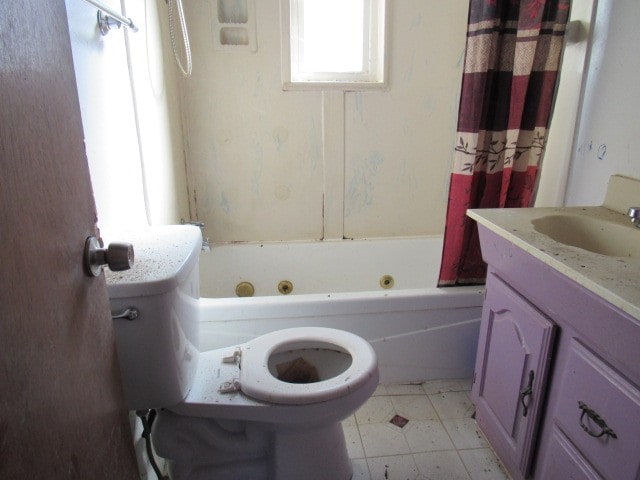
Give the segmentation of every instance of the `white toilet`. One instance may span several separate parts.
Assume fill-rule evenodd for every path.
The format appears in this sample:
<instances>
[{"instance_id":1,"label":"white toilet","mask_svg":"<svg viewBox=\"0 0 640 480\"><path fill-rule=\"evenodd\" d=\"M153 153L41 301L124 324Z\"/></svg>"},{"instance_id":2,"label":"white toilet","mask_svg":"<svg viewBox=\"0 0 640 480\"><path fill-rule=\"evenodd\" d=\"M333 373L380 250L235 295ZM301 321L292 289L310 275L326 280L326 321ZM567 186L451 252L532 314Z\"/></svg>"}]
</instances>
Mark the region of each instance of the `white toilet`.
<instances>
[{"instance_id":1,"label":"white toilet","mask_svg":"<svg viewBox=\"0 0 640 480\"><path fill-rule=\"evenodd\" d=\"M331 480L351 479L352 471L340 422L350 415L370 397L378 383L377 361L373 348L363 339L346 331L317 327L290 328L263 335L243 344L206 352L198 351L199 322L203 320L199 302L198 260L202 242L200 229L190 226L150 227L127 238L134 246L136 259L132 270L106 273L112 313L131 318L114 319L117 346L127 403L131 410L158 409L152 432L153 445L158 455L168 460L172 479Z\"/></svg>"}]
</instances>

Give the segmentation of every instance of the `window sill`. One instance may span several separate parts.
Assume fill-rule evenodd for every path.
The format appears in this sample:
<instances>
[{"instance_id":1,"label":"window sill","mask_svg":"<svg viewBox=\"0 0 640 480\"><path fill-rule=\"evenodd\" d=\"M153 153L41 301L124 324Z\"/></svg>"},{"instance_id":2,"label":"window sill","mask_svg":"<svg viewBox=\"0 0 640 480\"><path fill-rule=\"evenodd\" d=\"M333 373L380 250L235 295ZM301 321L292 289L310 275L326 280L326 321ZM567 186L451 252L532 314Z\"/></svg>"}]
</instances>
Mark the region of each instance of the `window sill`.
<instances>
[{"instance_id":1,"label":"window sill","mask_svg":"<svg viewBox=\"0 0 640 480\"><path fill-rule=\"evenodd\" d=\"M283 82L283 91L350 91L354 92L363 91L381 91L388 90L388 82L383 82Z\"/></svg>"}]
</instances>

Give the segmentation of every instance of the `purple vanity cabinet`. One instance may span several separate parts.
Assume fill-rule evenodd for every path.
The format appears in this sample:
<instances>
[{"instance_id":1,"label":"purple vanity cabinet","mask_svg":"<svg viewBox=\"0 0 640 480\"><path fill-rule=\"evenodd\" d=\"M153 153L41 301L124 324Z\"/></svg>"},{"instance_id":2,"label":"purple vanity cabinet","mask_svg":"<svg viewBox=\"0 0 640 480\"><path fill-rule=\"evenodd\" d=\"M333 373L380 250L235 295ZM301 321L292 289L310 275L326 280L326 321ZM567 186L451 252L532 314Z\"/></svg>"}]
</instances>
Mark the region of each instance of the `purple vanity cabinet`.
<instances>
[{"instance_id":1,"label":"purple vanity cabinet","mask_svg":"<svg viewBox=\"0 0 640 480\"><path fill-rule=\"evenodd\" d=\"M562 370L558 372L557 385L554 389L554 396L550 399L549 446L545 446L538 477L546 479L561 478L585 478L640 479L640 391L617 372L598 355L574 337L570 339L562 355ZM581 472L583 476L561 477L555 472L564 463ZM560 455L554 451L554 443L564 447L566 454Z\"/></svg>"},{"instance_id":2,"label":"purple vanity cabinet","mask_svg":"<svg viewBox=\"0 0 640 480\"><path fill-rule=\"evenodd\" d=\"M514 479L565 480L601 479L614 480L640 480L640 321L607 302L591 291L486 227L478 225L483 255L489 266L486 297L483 313L472 394L479 426Z\"/></svg>"},{"instance_id":3,"label":"purple vanity cabinet","mask_svg":"<svg viewBox=\"0 0 640 480\"><path fill-rule=\"evenodd\" d=\"M472 396L476 406L476 420L495 450L502 452L501 458L515 478L526 478L530 466L547 376L555 327L553 322L490 272L488 276L486 296L484 303Z\"/></svg>"}]
</instances>

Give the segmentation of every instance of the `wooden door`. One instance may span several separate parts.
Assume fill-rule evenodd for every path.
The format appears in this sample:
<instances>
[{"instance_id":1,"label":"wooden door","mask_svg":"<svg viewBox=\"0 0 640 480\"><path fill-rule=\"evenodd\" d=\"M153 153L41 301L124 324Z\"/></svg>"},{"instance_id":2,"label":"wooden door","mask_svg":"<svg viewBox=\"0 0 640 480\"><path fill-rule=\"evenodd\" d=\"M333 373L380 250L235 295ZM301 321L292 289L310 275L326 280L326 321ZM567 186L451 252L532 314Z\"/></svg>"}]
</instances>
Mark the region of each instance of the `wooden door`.
<instances>
[{"instance_id":1,"label":"wooden door","mask_svg":"<svg viewBox=\"0 0 640 480\"><path fill-rule=\"evenodd\" d=\"M487 291L484 303L472 394L476 409L476 419L481 429L513 477L517 479L527 477L531 464L550 359L555 326L549 319L494 275L490 273L487 280Z\"/></svg>"},{"instance_id":2,"label":"wooden door","mask_svg":"<svg viewBox=\"0 0 640 480\"><path fill-rule=\"evenodd\" d=\"M90 278L83 273L82 262L84 240L95 231L96 215L85 152L64 0L0 1L0 479L139 479L119 374L104 277Z\"/></svg>"}]
</instances>

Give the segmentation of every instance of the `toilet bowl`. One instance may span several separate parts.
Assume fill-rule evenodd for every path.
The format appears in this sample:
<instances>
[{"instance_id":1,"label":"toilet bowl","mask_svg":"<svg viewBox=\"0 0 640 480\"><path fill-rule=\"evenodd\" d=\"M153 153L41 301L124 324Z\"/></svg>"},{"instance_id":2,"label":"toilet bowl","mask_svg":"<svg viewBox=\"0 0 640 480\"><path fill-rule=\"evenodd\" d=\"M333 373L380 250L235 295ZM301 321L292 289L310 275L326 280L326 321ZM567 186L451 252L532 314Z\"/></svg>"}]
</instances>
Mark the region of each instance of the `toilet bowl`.
<instances>
[{"instance_id":1,"label":"toilet bowl","mask_svg":"<svg viewBox=\"0 0 640 480\"><path fill-rule=\"evenodd\" d=\"M341 423L370 397L378 383L377 361L372 347L364 339L345 331L319 327L290 328L265 334L245 343L205 352L198 351L199 322L203 321L198 303L199 291L198 264L201 242L200 229L188 226L146 228L127 237L136 250L136 262L132 271L107 273L107 282L112 310L134 307L139 314L135 320L113 320L126 400L131 410L159 409L152 431L153 444L158 455L167 459L173 480L194 479L350 479L352 474Z\"/></svg>"},{"instance_id":2,"label":"toilet bowl","mask_svg":"<svg viewBox=\"0 0 640 480\"><path fill-rule=\"evenodd\" d=\"M327 401L342 396L366 383L375 368L375 355L369 343L350 333L334 329L313 327L281 330L263 335L245 344L241 354L240 384L243 392L252 398L278 404L300 405ZM278 378L277 366L299 358L305 358L318 372L318 381L294 383Z\"/></svg>"}]
</instances>

